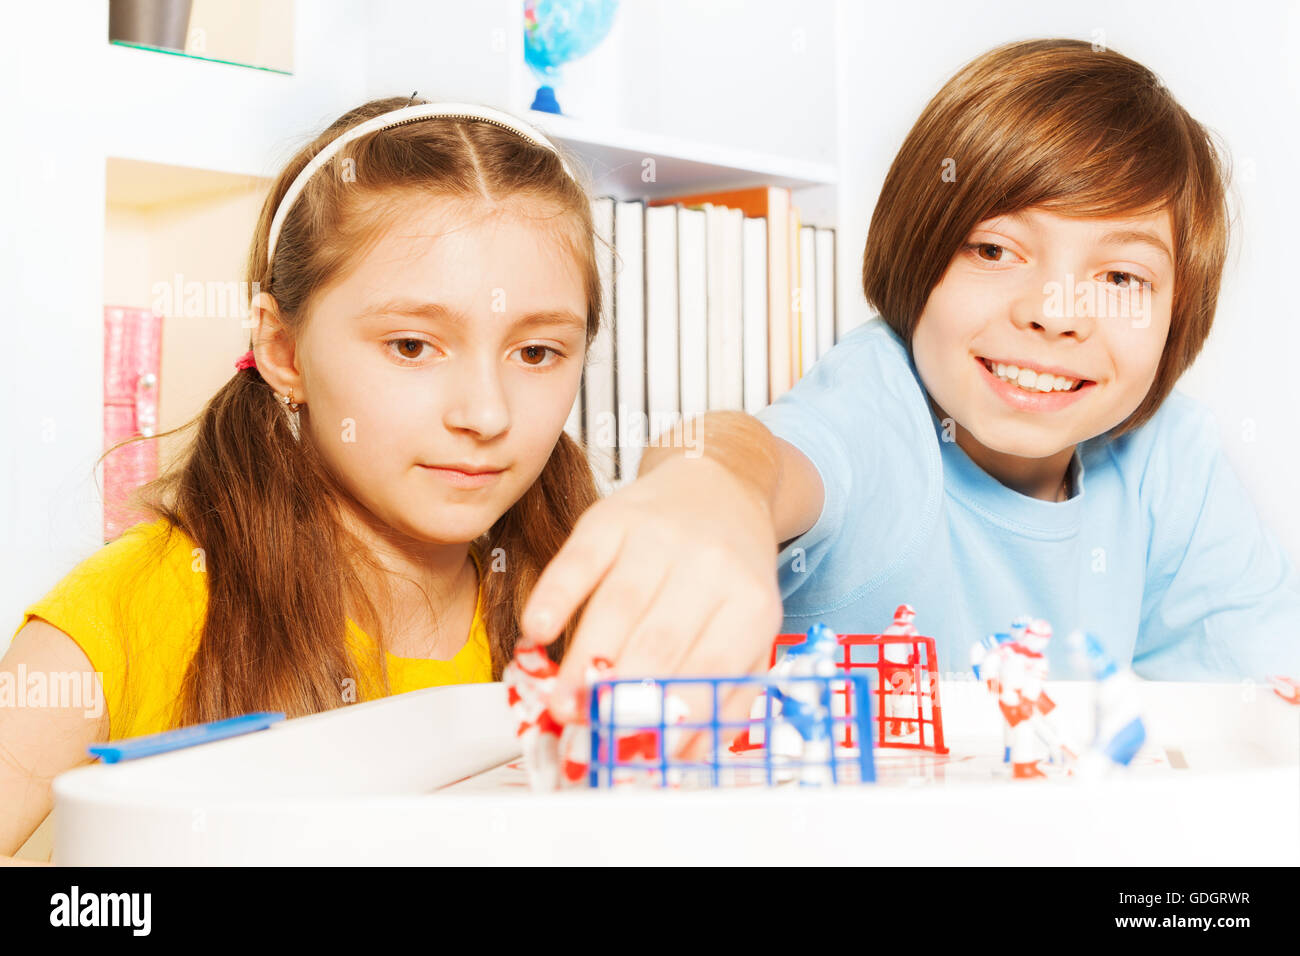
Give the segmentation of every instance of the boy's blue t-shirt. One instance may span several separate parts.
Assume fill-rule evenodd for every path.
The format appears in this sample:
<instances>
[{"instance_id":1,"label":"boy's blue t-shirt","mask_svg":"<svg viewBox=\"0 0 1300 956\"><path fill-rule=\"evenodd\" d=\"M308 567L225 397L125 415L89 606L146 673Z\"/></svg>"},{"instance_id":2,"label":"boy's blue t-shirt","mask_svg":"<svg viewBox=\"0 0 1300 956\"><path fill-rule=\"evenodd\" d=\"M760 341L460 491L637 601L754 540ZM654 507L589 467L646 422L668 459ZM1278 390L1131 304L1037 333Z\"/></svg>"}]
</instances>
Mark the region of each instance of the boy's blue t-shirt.
<instances>
[{"instance_id":1,"label":"boy's blue t-shirt","mask_svg":"<svg viewBox=\"0 0 1300 956\"><path fill-rule=\"evenodd\" d=\"M790 390L757 416L772 432L804 452L820 473L826 495L816 525L782 549L778 561L787 632L802 632L819 620L841 633L880 633L902 602L914 606L918 631L936 639L941 674L969 674L969 647L983 635L1006 630L1019 613L1048 619L1055 630L1048 654L1052 678L1084 677L1072 667L1064 638L1074 628L1092 631L1115 658L1145 678L1171 680L1266 680L1273 675L1300 676L1300 579L1276 539L1262 524L1246 492L1221 451L1216 424L1208 409L1175 391L1145 425L1108 442L1099 437L1080 444L1072 461L1074 497L1059 503L1020 495L982 470L943 432L902 339L878 316L844 337Z\"/></svg>"}]
</instances>

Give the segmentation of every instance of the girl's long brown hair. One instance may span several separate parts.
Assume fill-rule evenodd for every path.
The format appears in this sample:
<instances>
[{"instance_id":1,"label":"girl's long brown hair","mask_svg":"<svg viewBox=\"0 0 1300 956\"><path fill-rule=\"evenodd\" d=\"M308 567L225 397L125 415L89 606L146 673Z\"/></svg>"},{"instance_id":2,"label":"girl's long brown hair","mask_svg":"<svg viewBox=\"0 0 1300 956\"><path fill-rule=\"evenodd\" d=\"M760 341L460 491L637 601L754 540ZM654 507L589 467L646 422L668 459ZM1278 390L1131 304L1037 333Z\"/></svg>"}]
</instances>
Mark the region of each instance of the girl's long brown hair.
<instances>
[{"instance_id":1,"label":"girl's long brown hair","mask_svg":"<svg viewBox=\"0 0 1300 956\"><path fill-rule=\"evenodd\" d=\"M179 726L259 710L278 710L295 717L388 692L382 620L387 595L371 596L377 563L343 523L339 504L344 494L302 427L300 442L293 438L285 410L255 368L236 372L189 425L198 431L178 465L140 491L147 510L184 532L201 548L209 598L197 650L187 669L173 722ZM316 294L374 242L413 197L443 197L509 206L555 230L577 258L587 292L587 345L597 331L601 297L588 195L564 170L557 155L491 123L445 118L415 122L364 136L348 145L311 179L285 220L273 262L266 261L267 229L291 181L319 150L343 131L376 115L422 100L394 97L371 101L344 114L294 156L271 187L251 242L246 271L249 288L271 293L290 336L300 334ZM482 571L482 597L494 677L498 679L518 640L520 612L535 582L597 493L583 448L562 432L538 480L473 546ZM344 634L349 615L373 638L378 685L363 683ZM550 650L558 661L571 636L573 624Z\"/></svg>"},{"instance_id":2,"label":"girl's long brown hair","mask_svg":"<svg viewBox=\"0 0 1300 956\"><path fill-rule=\"evenodd\" d=\"M1227 152L1174 98L1153 72L1122 54L1073 39L1040 39L1009 43L984 53L958 71L928 103L903 143L887 175L869 227L862 272L865 297L908 345L930 294L977 223L1035 205L1064 215L1113 216L1169 208L1173 226L1175 273L1170 330L1153 385L1135 411L1109 433L1112 438L1142 424L1152 416L1199 353L1211 328L1228 247Z\"/></svg>"}]
</instances>

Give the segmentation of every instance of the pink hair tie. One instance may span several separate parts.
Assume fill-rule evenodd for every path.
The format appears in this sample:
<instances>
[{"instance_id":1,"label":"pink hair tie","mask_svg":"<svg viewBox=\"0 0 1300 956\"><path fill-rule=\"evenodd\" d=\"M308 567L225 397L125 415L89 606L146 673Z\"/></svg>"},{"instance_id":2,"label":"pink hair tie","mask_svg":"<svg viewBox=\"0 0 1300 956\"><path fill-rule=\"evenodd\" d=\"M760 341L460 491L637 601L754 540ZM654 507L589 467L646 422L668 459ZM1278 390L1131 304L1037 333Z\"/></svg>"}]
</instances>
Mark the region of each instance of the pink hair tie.
<instances>
[{"instance_id":1,"label":"pink hair tie","mask_svg":"<svg viewBox=\"0 0 1300 956\"><path fill-rule=\"evenodd\" d=\"M250 368L256 369L256 365L254 353L251 349L239 358L235 364L236 370L244 370Z\"/></svg>"}]
</instances>

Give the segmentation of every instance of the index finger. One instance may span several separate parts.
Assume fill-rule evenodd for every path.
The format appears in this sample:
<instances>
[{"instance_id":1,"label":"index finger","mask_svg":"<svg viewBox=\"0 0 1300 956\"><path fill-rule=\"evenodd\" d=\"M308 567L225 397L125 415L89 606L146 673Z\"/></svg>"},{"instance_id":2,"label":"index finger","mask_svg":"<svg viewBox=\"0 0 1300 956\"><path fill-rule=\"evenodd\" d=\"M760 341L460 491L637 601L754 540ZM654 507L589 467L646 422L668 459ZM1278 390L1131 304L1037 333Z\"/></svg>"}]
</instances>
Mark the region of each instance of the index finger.
<instances>
[{"instance_id":1,"label":"index finger","mask_svg":"<svg viewBox=\"0 0 1300 956\"><path fill-rule=\"evenodd\" d=\"M590 509L576 523L571 534L540 575L521 615L521 632L524 642L550 644L559 636L568 621L603 578L620 550L623 532L616 522L597 522L589 520Z\"/></svg>"}]
</instances>

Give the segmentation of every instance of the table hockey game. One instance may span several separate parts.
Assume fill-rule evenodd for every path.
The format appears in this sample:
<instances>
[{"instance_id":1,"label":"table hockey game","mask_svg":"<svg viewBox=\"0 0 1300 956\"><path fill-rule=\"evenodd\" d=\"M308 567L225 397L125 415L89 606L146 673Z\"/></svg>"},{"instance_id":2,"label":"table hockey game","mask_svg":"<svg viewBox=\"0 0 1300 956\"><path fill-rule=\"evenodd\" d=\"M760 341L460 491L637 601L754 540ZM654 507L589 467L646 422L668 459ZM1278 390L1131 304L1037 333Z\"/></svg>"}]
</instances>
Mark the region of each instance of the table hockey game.
<instances>
[{"instance_id":1,"label":"table hockey game","mask_svg":"<svg viewBox=\"0 0 1300 956\"><path fill-rule=\"evenodd\" d=\"M771 775L742 733L728 733L712 776L687 772L667 788L656 771L548 792L530 790L503 684L495 683L432 688L274 724L267 730L137 760L80 767L55 778L55 863L76 865L191 864L859 864L1210 865L1300 864L1300 709L1263 685L1137 682L1148 738L1130 765L1098 779L1078 779L1047 763L1045 780L1011 780L1003 756L1002 720L985 687L975 679L930 681L934 696L917 702L910 734L876 731L870 755L871 782L859 782L850 768L834 786L806 787L791 773ZM1062 734L1078 738L1090 724L1094 689L1092 682L1048 682ZM836 758L852 769L858 754L848 718Z\"/></svg>"}]
</instances>

